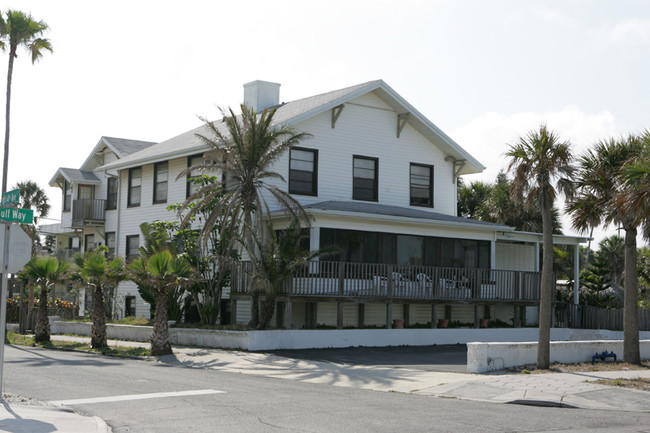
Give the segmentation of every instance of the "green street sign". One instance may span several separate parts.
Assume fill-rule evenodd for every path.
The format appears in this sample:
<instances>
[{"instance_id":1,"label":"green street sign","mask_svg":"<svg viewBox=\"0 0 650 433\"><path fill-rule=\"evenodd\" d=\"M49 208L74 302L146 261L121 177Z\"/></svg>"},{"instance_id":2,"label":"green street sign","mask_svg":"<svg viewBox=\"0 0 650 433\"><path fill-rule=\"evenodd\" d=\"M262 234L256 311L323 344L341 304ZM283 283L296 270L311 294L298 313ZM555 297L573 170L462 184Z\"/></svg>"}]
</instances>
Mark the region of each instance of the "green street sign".
<instances>
[{"instance_id":1,"label":"green street sign","mask_svg":"<svg viewBox=\"0 0 650 433\"><path fill-rule=\"evenodd\" d=\"M5 206L13 204L17 204L19 203L20 195L20 189L16 189L2 194L1 205Z\"/></svg>"},{"instance_id":2,"label":"green street sign","mask_svg":"<svg viewBox=\"0 0 650 433\"><path fill-rule=\"evenodd\" d=\"M0 219L11 222L17 222L27 224L33 223L33 215L34 211L30 209L4 208L0 208Z\"/></svg>"}]
</instances>

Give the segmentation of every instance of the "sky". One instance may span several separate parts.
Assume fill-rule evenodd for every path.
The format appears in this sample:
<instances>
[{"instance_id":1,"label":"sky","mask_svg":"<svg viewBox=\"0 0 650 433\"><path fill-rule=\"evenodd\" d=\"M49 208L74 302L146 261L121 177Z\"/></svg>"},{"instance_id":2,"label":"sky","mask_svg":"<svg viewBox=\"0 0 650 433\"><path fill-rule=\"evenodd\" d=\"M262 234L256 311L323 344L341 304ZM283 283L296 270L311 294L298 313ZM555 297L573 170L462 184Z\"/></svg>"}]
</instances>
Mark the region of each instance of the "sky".
<instances>
[{"instance_id":1,"label":"sky","mask_svg":"<svg viewBox=\"0 0 650 433\"><path fill-rule=\"evenodd\" d=\"M258 79L281 83L280 100L289 101L377 79L384 81L488 168L482 174L464 177L466 182L481 180L491 182L507 164L504 152L520 137L544 123L572 145L573 153L579 155L600 139L623 136L650 128L650 0L527 0L365 0L259 1L233 2L186 0L182 2L137 0L102 2L62 0L5 0L0 8L21 10L48 24L53 51L33 66L26 51L20 51L14 67L11 103L9 185L32 179L47 191L52 207L50 223L61 217L61 189L47 186L58 167L79 168L102 135L159 142L201 125L197 116L218 117L217 107L237 107L243 97L243 84ZM594 232L595 241L616 233L615 227ZM7 71L7 53L0 54L0 70ZM564 233L577 235L564 218Z\"/></svg>"}]
</instances>

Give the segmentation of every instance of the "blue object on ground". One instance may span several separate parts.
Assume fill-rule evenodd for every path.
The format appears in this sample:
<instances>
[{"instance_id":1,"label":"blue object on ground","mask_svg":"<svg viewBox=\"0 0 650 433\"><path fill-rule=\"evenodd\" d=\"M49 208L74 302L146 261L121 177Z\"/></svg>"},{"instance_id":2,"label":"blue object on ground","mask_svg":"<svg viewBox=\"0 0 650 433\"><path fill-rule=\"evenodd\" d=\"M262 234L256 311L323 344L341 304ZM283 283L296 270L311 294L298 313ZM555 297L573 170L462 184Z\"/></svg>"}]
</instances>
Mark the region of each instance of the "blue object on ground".
<instances>
[{"instance_id":1,"label":"blue object on ground","mask_svg":"<svg viewBox=\"0 0 650 433\"><path fill-rule=\"evenodd\" d=\"M595 353L592 357L592 365L594 364L596 359L600 358L601 361L605 361L607 357L613 357L615 362L617 358L617 356L613 351L608 353L607 351L603 351L602 353Z\"/></svg>"}]
</instances>

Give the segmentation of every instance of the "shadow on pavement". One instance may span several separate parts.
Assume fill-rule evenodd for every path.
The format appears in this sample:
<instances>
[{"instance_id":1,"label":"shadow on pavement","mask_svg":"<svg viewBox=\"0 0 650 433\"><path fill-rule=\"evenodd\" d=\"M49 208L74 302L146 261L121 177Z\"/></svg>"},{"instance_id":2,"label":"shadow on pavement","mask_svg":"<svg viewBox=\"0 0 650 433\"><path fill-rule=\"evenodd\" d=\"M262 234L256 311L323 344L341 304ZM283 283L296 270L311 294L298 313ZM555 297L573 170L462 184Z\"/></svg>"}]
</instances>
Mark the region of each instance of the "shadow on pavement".
<instances>
[{"instance_id":1,"label":"shadow on pavement","mask_svg":"<svg viewBox=\"0 0 650 433\"><path fill-rule=\"evenodd\" d=\"M376 366L400 368L408 368L425 371L432 371L466 373L467 349L465 344L455 345L406 346L392 347L365 347L293 350L281 350L265 352L288 358L367 366Z\"/></svg>"}]
</instances>

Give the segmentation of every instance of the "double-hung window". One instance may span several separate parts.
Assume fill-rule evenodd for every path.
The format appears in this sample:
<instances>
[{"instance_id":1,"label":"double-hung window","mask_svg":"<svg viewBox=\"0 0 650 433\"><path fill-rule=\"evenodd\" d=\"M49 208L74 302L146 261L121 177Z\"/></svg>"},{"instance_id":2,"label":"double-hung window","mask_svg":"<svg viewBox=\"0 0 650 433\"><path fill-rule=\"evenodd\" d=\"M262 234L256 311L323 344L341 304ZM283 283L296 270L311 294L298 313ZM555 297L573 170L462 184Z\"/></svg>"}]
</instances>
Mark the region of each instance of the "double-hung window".
<instances>
[{"instance_id":1,"label":"double-hung window","mask_svg":"<svg viewBox=\"0 0 650 433\"><path fill-rule=\"evenodd\" d=\"M187 181L186 198L191 196L199 190L200 186L195 184L189 180L196 176L192 172L188 171L187 177ZM188 157L188 169L192 167L198 166L204 164L204 160L203 155L196 155Z\"/></svg>"},{"instance_id":2,"label":"double-hung window","mask_svg":"<svg viewBox=\"0 0 650 433\"><path fill-rule=\"evenodd\" d=\"M168 162L162 162L154 164L154 175L153 198L153 203L164 203L167 201L168 183Z\"/></svg>"},{"instance_id":3,"label":"double-hung window","mask_svg":"<svg viewBox=\"0 0 650 433\"><path fill-rule=\"evenodd\" d=\"M433 166L415 163L411 163L410 168L410 205L426 207L433 207Z\"/></svg>"},{"instance_id":4,"label":"double-hung window","mask_svg":"<svg viewBox=\"0 0 650 433\"><path fill-rule=\"evenodd\" d=\"M289 193L294 194L317 196L317 177L318 151L314 149L295 148L291 148L290 152L289 173Z\"/></svg>"},{"instance_id":5,"label":"double-hung window","mask_svg":"<svg viewBox=\"0 0 650 433\"><path fill-rule=\"evenodd\" d=\"M139 253L139 235L132 235L130 236L126 236L126 242L125 246L126 248L126 263L130 263L138 257Z\"/></svg>"},{"instance_id":6,"label":"double-hung window","mask_svg":"<svg viewBox=\"0 0 650 433\"><path fill-rule=\"evenodd\" d=\"M359 156L353 156L353 200L378 201L378 159L369 157Z\"/></svg>"},{"instance_id":7,"label":"double-hung window","mask_svg":"<svg viewBox=\"0 0 650 433\"><path fill-rule=\"evenodd\" d=\"M142 169L143 168L139 167L129 169L129 174L128 203L127 203L129 207L140 206L141 198L142 172Z\"/></svg>"},{"instance_id":8,"label":"double-hung window","mask_svg":"<svg viewBox=\"0 0 650 433\"><path fill-rule=\"evenodd\" d=\"M113 177L109 177L107 183L107 195L106 210L113 210L117 208L117 204L118 188L117 190L118 183L117 178Z\"/></svg>"},{"instance_id":9,"label":"double-hung window","mask_svg":"<svg viewBox=\"0 0 650 433\"><path fill-rule=\"evenodd\" d=\"M70 183L64 180L63 191L64 200L63 201L63 211L68 213L71 209L72 193L72 189Z\"/></svg>"}]
</instances>

